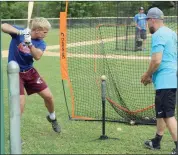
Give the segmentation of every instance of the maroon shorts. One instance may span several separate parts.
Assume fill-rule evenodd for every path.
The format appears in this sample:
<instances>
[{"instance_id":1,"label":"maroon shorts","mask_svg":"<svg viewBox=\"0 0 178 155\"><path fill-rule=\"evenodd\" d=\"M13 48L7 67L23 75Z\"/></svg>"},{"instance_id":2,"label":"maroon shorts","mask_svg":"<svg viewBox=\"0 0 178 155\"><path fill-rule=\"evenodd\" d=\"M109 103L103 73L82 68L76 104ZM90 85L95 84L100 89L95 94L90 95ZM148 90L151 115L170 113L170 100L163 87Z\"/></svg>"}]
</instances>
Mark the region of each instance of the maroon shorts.
<instances>
[{"instance_id":1,"label":"maroon shorts","mask_svg":"<svg viewBox=\"0 0 178 155\"><path fill-rule=\"evenodd\" d=\"M45 82L42 77L41 78L38 72L37 72L35 68L31 68L31 69L25 72L21 72L19 73L20 83L20 95L24 95L25 94L24 89L25 88L28 95L30 95L34 93L37 93L43 90L48 87L46 83Z\"/></svg>"}]
</instances>

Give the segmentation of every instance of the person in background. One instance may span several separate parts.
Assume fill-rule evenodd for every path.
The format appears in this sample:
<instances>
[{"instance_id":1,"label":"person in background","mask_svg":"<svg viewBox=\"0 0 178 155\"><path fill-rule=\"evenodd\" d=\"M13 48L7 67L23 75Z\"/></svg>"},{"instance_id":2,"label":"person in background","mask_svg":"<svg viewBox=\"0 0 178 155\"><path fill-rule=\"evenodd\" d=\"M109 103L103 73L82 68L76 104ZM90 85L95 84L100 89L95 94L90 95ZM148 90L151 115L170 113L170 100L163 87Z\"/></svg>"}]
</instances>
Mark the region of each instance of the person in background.
<instances>
[{"instance_id":1,"label":"person in background","mask_svg":"<svg viewBox=\"0 0 178 155\"><path fill-rule=\"evenodd\" d=\"M136 49L145 51L146 49L146 45L147 33L146 31L147 27L146 14L144 12L144 8L142 7L139 8L139 13L135 15L134 19L136 28ZM141 41L139 40L142 39ZM140 48L141 46L141 50Z\"/></svg>"}]
</instances>

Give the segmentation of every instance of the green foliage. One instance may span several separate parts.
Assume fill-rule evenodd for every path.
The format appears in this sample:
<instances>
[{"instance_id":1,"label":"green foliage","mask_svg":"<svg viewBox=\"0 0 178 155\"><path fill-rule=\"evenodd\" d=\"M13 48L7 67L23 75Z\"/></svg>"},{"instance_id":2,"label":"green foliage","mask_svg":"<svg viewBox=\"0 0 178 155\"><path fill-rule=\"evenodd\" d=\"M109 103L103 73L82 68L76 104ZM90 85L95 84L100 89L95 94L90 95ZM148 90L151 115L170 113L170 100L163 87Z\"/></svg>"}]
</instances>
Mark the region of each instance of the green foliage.
<instances>
[{"instance_id":1,"label":"green foliage","mask_svg":"<svg viewBox=\"0 0 178 155\"><path fill-rule=\"evenodd\" d=\"M1 15L0 13L1 17L1 18L10 19L11 17L11 13L9 8L8 10L9 4L9 2L4 2L6 1L0 3L0 5Z\"/></svg>"},{"instance_id":2,"label":"green foliage","mask_svg":"<svg viewBox=\"0 0 178 155\"><path fill-rule=\"evenodd\" d=\"M161 9L168 9L172 7L175 7L176 2L170 1L154 1L153 3L152 1L152 6L157 7L159 7Z\"/></svg>"},{"instance_id":3,"label":"green foliage","mask_svg":"<svg viewBox=\"0 0 178 155\"><path fill-rule=\"evenodd\" d=\"M128 2L120 1L91 1L93 2L85 1L69 1L68 13L68 17L116 17L117 15L132 16L138 12L138 8L142 6L144 7L146 12L151 6L156 6L163 10L166 15L174 15L173 6L174 8L176 3L172 1L162 2L140 1L126 1ZM58 18L59 16L59 12L64 11L65 11L65 1L35 1L34 6L34 8L32 17L37 16L43 16L47 18ZM6 2L5 1L1 2L1 18L4 19L12 19L27 18L27 13L28 1L24 2L16 2L11 1Z\"/></svg>"},{"instance_id":4,"label":"green foliage","mask_svg":"<svg viewBox=\"0 0 178 155\"><path fill-rule=\"evenodd\" d=\"M157 7L161 9L164 13L165 16L173 15L176 16L175 11L176 6L176 2L174 1L155 1L153 2L152 3L152 7Z\"/></svg>"},{"instance_id":5,"label":"green foliage","mask_svg":"<svg viewBox=\"0 0 178 155\"><path fill-rule=\"evenodd\" d=\"M28 3L26 2L1 2L1 18L6 19L11 19L11 18L13 19L18 17L19 18L27 18L27 10L26 12L28 5L27 5Z\"/></svg>"},{"instance_id":6,"label":"green foliage","mask_svg":"<svg viewBox=\"0 0 178 155\"><path fill-rule=\"evenodd\" d=\"M35 15L37 16L43 16L47 18L58 18L59 16L59 14L62 10L62 6L63 8L65 7L63 6L62 5L62 2L57 2L59 1L53 2L50 1L48 2L43 3L45 2L38 2L36 6L36 10L40 11L39 12L39 13Z\"/></svg>"},{"instance_id":7,"label":"green foliage","mask_svg":"<svg viewBox=\"0 0 178 155\"><path fill-rule=\"evenodd\" d=\"M73 1L69 2L68 16L71 17L88 17L92 16L92 12L94 12L94 9L93 9L97 2L76 2Z\"/></svg>"}]
</instances>

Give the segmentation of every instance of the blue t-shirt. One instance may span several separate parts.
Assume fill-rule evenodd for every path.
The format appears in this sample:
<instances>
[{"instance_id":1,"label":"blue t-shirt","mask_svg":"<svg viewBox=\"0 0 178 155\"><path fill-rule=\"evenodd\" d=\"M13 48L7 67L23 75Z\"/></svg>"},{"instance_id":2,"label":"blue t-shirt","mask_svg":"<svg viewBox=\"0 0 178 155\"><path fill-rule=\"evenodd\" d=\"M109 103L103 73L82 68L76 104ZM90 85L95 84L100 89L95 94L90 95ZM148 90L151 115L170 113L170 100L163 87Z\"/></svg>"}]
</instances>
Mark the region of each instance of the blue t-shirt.
<instances>
[{"instance_id":1,"label":"blue t-shirt","mask_svg":"<svg viewBox=\"0 0 178 155\"><path fill-rule=\"evenodd\" d=\"M146 21L147 23L146 18L146 14L142 13L139 13L135 15L134 20L138 25L140 28L146 30Z\"/></svg>"},{"instance_id":2,"label":"blue t-shirt","mask_svg":"<svg viewBox=\"0 0 178 155\"><path fill-rule=\"evenodd\" d=\"M10 62L12 60L16 61L19 64L20 70L26 70L32 68L33 64L33 57L30 52L30 49L25 45L24 40L24 36L22 35L10 34L12 38L9 49L8 62ZM40 50L45 51L46 47L45 41L37 39L32 39L32 44L37 48L42 49ZM14 27L20 30L24 29L16 26L15 26Z\"/></svg>"},{"instance_id":3,"label":"blue t-shirt","mask_svg":"<svg viewBox=\"0 0 178 155\"><path fill-rule=\"evenodd\" d=\"M162 89L177 88L177 46L177 34L173 31L167 27L164 26L160 28L152 35L152 44L151 55L157 52L162 52L162 59L161 63L159 67L153 75L152 79L156 90L158 89Z\"/></svg>"}]
</instances>

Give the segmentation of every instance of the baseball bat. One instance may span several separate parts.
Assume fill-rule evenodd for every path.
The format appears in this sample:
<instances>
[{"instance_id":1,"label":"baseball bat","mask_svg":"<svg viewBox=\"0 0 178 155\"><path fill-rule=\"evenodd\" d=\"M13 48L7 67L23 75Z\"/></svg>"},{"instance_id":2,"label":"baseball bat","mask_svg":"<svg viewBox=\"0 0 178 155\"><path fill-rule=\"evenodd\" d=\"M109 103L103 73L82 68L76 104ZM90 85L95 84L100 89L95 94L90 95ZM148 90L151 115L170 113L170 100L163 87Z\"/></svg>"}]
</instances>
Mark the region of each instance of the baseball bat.
<instances>
[{"instance_id":1,"label":"baseball bat","mask_svg":"<svg viewBox=\"0 0 178 155\"><path fill-rule=\"evenodd\" d=\"M27 28L29 28L30 23L33 10L34 2L33 1L29 1L28 6L28 17L27 24Z\"/></svg>"}]
</instances>

